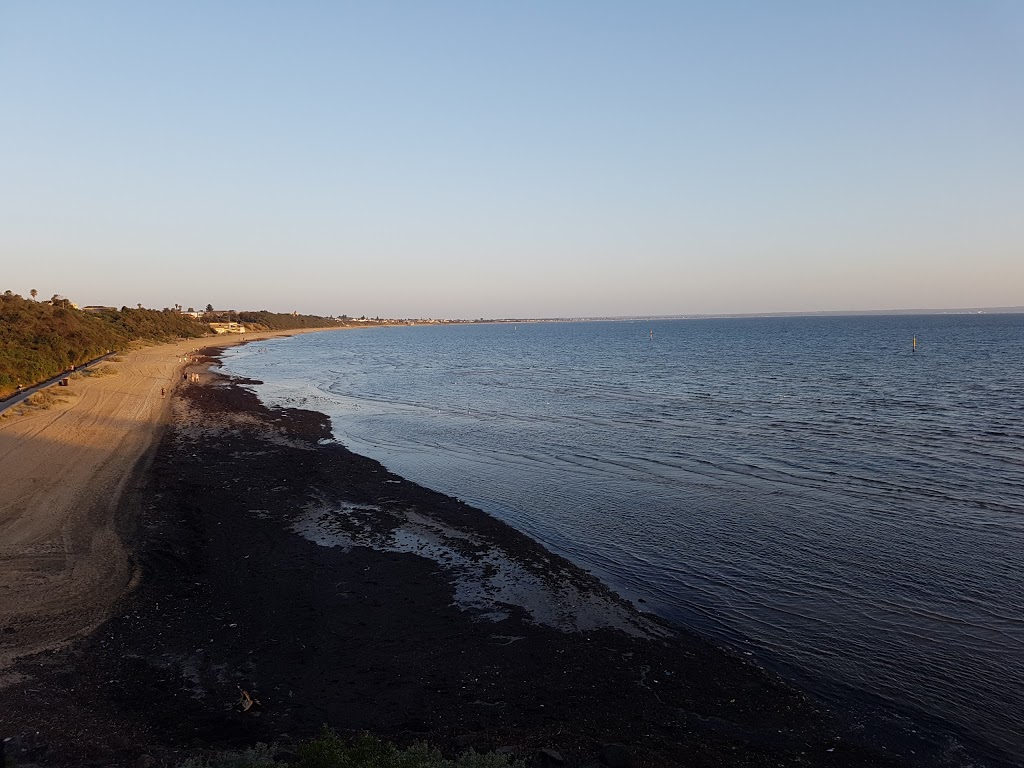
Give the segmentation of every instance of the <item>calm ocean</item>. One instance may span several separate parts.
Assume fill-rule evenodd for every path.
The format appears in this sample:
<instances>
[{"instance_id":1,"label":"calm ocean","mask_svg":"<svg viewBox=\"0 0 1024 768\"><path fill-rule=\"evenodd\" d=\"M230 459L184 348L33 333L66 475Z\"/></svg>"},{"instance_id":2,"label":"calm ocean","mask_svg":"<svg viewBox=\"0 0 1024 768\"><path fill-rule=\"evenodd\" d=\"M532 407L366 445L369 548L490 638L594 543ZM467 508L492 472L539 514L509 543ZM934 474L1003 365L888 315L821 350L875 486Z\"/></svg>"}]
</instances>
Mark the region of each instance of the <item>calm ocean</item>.
<instances>
[{"instance_id":1,"label":"calm ocean","mask_svg":"<svg viewBox=\"0 0 1024 768\"><path fill-rule=\"evenodd\" d=\"M224 357L227 372L265 381L257 390L264 401L329 413L337 439L355 451L375 458L400 475L475 504L584 566L645 608L736 648L820 692L855 692L945 721L1024 760L1024 315L920 316L711 319L406 327L305 335L230 349Z\"/></svg>"}]
</instances>

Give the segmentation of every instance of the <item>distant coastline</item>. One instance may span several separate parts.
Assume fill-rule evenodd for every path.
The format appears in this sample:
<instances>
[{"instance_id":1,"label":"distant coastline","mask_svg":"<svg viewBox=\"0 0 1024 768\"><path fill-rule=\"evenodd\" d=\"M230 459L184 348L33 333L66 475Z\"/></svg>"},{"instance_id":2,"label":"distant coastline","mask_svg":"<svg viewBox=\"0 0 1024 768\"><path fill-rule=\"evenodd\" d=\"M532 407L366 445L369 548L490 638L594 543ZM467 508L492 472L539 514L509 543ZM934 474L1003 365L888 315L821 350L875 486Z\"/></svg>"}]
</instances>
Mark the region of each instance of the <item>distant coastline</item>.
<instances>
[{"instance_id":1,"label":"distant coastline","mask_svg":"<svg viewBox=\"0 0 1024 768\"><path fill-rule=\"evenodd\" d=\"M644 321L651 320L771 318L810 317L881 316L912 316L984 314L1024 314L1024 305L1017 306L950 308L922 308L900 309L791 311L738 313L686 313L654 315L567 316L563 317L529 318L498 318L465 322L506 323L556 322Z\"/></svg>"}]
</instances>

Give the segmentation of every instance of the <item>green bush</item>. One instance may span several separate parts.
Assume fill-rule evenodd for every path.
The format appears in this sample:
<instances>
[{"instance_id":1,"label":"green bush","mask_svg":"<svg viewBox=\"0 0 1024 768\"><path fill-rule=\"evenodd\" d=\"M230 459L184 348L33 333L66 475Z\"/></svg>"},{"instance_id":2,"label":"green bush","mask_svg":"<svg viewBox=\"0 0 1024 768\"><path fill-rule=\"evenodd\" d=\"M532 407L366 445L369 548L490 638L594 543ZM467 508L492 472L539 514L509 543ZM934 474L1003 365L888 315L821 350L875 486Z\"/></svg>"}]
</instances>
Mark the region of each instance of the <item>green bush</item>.
<instances>
[{"instance_id":1,"label":"green bush","mask_svg":"<svg viewBox=\"0 0 1024 768\"><path fill-rule=\"evenodd\" d=\"M512 762L509 757L497 754L481 754L471 751L464 753L454 760L445 759L438 750L425 744L417 744L405 749L401 749L370 734L365 733L357 736L350 745L332 730L325 727L319 737L300 746L298 752L299 759L294 768L523 768L520 762Z\"/></svg>"},{"instance_id":2,"label":"green bush","mask_svg":"<svg viewBox=\"0 0 1024 768\"><path fill-rule=\"evenodd\" d=\"M445 759L438 750L425 744L417 744L405 749L401 749L368 733L361 734L348 743L335 732L325 726L317 738L301 744L298 749L298 759L292 768L524 768L524 764L507 756L493 753L481 754L471 751L464 753L454 760ZM241 752L224 751L207 758L191 758L178 764L177 768L277 768L283 764L274 761L275 746L262 743Z\"/></svg>"},{"instance_id":3,"label":"green bush","mask_svg":"<svg viewBox=\"0 0 1024 768\"><path fill-rule=\"evenodd\" d=\"M208 759L192 758L178 764L178 768L279 768L273 757L274 747L259 743L252 747L240 752L220 752Z\"/></svg>"}]
</instances>

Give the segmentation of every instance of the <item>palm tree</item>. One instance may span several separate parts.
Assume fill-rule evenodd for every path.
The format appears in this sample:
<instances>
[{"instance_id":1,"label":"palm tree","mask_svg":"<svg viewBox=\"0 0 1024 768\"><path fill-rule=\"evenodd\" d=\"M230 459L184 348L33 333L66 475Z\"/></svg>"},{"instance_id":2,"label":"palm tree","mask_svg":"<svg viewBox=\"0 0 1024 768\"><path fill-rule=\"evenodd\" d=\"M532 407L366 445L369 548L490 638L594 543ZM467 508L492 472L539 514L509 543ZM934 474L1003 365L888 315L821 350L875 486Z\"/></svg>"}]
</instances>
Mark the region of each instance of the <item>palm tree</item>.
<instances>
[{"instance_id":1,"label":"palm tree","mask_svg":"<svg viewBox=\"0 0 1024 768\"><path fill-rule=\"evenodd\" d=\"M35 301L38 294L37 290L33 288L33 289L30 290L30 294L32 298L33 301Z\"/></svg>"}]
</instances>

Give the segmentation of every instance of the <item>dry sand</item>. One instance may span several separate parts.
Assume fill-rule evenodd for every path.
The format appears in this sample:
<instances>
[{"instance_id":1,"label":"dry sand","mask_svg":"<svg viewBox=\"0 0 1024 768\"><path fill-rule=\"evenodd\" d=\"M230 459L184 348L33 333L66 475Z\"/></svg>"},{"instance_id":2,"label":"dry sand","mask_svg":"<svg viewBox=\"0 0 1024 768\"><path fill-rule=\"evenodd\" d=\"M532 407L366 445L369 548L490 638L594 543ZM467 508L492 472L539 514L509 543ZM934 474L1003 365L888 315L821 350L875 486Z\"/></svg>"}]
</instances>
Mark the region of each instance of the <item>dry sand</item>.
<instances>
[{"instance_id":1,"label":"dry sand","mask_svg":"<svg viewBox=\"0 0 1024 768\"><path fill-rule=\"evenodd\" d=\"M35 407L20 415L0 418L0 671L18 656L56 646L95 627L109 615L111 608L133 580L133 564L119 534L118 510L135 474L133 470L146 458L168 417L171 388L182 379L182 356L198 346L210 346L210 339L193 339L174 343L147 347L123 354L123 361L110 363L117 375L77 378L65 391L71 399L45 410ZM293 331L217 339L217 347L297 332Z\"/></svg>"}]
</instances>

